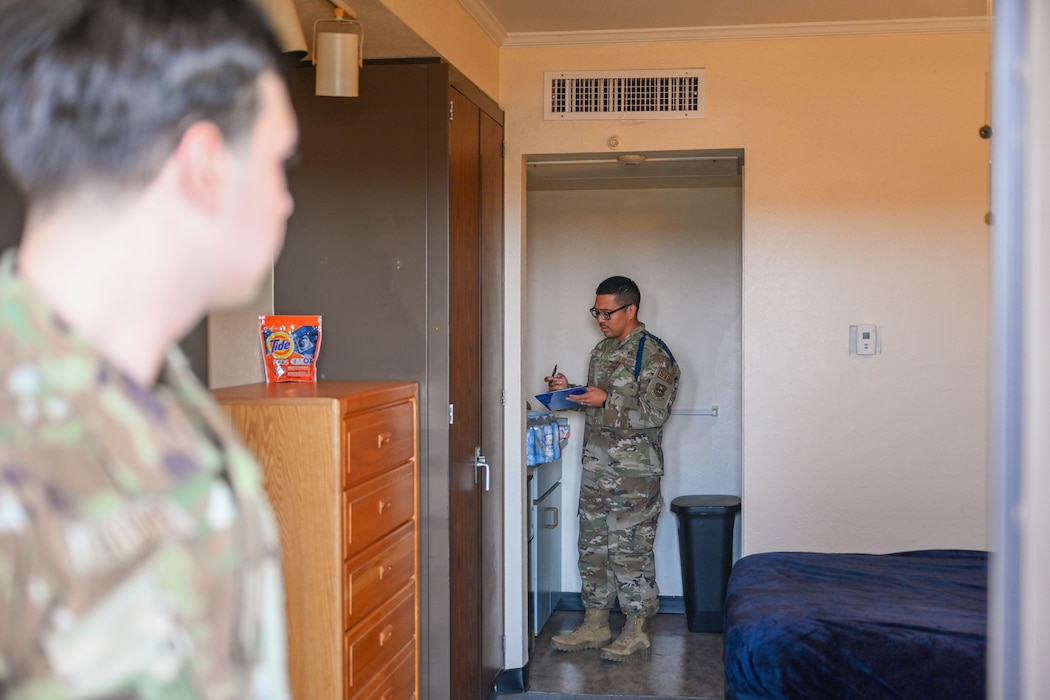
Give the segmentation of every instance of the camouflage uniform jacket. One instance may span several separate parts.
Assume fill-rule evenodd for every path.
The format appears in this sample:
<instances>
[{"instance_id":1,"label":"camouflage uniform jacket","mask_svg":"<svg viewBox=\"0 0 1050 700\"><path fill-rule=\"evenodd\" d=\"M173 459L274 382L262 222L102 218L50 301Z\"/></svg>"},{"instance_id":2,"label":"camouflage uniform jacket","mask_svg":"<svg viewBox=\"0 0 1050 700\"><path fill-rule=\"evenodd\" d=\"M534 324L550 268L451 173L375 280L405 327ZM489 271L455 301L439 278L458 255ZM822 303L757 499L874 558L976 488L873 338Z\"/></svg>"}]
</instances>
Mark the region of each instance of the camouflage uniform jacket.
<instances>
[{"instance_id":1,"label":"camouflage uniform jacket","mask_svg":"<svg viewBox=\"0 0 1050 700\"><path fill-rule=\"evenodd\" d=\"M622 342L609 337L598 343L591 353L587 384L607 391L608 396L603 406L586 408L586 418L583 455L583 468L600 475L631 477L663 475L663 453L662 448L663 426L668 418L679 386L680 369L662 342L645 330L641 322ZM640 359L638 351L645 338ZM639 371L635 379L636 364Z\"/></svg>"},{"instance_id":2,"label":"camouflage uniform jacket","mask_svg":"<svg viewBox=\"0 0 1050 700\"><path fill-rule=\"evenodd\" d=\"M180 351L172 350L157 386L144 389L99 356L84 339L66 329L13 272L13 253L0 260L0 696L9 700L95 698L283 700L288 698L284 604L276 522L262 486L259 466L192 372Z\"/></svg>"}]
</instances>

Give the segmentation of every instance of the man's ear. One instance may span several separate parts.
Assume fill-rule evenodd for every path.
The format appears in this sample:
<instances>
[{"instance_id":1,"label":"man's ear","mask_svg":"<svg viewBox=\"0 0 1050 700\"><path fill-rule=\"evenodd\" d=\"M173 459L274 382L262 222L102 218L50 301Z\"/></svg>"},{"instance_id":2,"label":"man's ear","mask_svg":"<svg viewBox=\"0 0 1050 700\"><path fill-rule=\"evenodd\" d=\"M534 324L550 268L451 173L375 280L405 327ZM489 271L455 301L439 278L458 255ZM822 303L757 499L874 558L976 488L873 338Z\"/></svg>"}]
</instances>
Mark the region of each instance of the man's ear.
<instances>
[{"instance_id":1,"label":"man's ear","mask_svg":"<svg viewBox=\"0 0 1050 700\"><path fill-rule=\"evenodd\" d=\"M181 194L190 203L211 214L217 213L221 210L230 174L230 154L220 130L213 122L201 121L195 123L185 131L170 159L176 170L177 182Z\"/></svg>"}]
</instances>

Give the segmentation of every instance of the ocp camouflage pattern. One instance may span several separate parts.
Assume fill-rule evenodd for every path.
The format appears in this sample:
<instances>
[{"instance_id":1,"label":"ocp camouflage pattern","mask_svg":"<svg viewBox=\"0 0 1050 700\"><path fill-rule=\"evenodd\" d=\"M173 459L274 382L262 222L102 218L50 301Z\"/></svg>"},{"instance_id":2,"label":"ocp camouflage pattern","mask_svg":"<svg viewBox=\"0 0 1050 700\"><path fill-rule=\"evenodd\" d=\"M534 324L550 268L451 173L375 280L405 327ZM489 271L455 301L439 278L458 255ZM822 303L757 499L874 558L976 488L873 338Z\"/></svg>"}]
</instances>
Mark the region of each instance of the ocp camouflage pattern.
<instances>
[{"instance_id":1,"label":"ocp camouflage pattern","mask_svg":"<svg viewBox=\"0 0 1050 700\"><path fill-rule=\"evenodd\" d=\"M600 476L586 470L582 475L579 514L580 529L578 543L580 552L579 569L582 581L581 597L588 607L611 608L618 596L621 609L625 614L650 617L658 612L659 597L653 552L658 520L663 504L659 477Z\"/></svg>"},{"instance_id":2,"label":"ocp camouflage pattern","mask_svg":"<svg viewBox=\"0 0 1050 700\"><path fill-rule=\"evenodd\" d=\"M614 338L607 338L598 343L591 353L587 384L604 389L609 395L603 406L586 408L583 467L598 474L629 476L650 476L663 474L662 427L669 417L680 382L680 368L652 335L644 345L639 376L635 380L635 368L638 346L646 332L644 324L640 323L621 343Z\"/></svg>"},{"instance_id":3,"label":"ocp camouflage pattern","mask_svg":"<svg viewBox=\"0 0 1050 700\"><path fill-rule=\"evenodd\" d=\"M0 260L0 696L10 700L97 698L280 700L288 698L284 605L276 522L262 486L260 469L177 349L172 351L157 386L144 389L99 356L86 340L69 331L13 272L13 253Z\"/></svg>"},{"instance_id":4,"label":"ocp camouflage pattern","mask_svg":"<svg viewBox=\"0 0 1050 700\"><path fill-rule=\"evenodd\" d=\"M639 359L639 346L648 333L641 322L622 342L610 337L598 343L591 354L587 384L604 389L608 396L603 406L586 408L586 415L579 509L579 570L582 581L581 597L586 607L609 608L617 598L624 614L651 617L659 609L659 590L656 580L653 546L660 514L664 503L661 491L663 426L669 417L680 382L680 368L656 336L648 335Z\"/></svg>"}]
</instances>

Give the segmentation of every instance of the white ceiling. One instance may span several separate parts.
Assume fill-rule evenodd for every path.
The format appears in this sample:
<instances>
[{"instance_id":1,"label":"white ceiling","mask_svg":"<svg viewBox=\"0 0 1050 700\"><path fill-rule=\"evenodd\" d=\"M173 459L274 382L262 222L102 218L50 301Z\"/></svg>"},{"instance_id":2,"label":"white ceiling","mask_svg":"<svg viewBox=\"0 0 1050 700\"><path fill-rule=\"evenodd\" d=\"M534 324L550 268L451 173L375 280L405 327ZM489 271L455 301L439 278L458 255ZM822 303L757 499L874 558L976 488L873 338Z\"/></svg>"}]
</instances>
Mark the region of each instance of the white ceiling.
<instances>
[{"instance_id":1,"label":"white ceiling","mask_svg":"<svg viewBox=\"0 0 1050 700\"><path fill-rule=\"evenodd\" d=\"M545 32L568 32L664 29L828 22L856 22L954 18L986 15L986 0L459 0L473 14L490 14L509 35Z\"/></svg>"},{"instance_id":2,"label":"white ceiling","mask_svg":"<svg viewBox=\"0 0 1050 700\"><path fill-rule=\"evenodd\" d=\"M991 0L458 0L499 45L522 45L552 43L591 43L610 33L623 42L635 37L648 41L659 40L661 35L681 37L718 29L787 28L835 23L870 23L906 21L948 21L986 17ZM357 13L365 33L364 54L366 59L435 57L439 54L392 13L380 0L345 0ZM331 17L333 6L328 0L295 0L308 45L312 45L314 20Z\"/></svg>"}]
</instances>

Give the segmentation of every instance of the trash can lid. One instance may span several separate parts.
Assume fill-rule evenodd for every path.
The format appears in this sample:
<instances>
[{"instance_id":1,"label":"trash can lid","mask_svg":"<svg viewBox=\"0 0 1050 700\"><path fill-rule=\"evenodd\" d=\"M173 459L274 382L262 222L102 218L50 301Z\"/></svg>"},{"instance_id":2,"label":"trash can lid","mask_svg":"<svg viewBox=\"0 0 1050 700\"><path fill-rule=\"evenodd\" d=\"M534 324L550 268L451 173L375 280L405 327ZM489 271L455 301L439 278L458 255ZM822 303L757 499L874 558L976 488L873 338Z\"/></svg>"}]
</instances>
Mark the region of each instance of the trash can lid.
<instances>
[{"instance_id":1,"label":"trash can lid","mask_svg":"<svg viewBox=\"0 0 1050 700\"><path fill-rule=\"evenodd\" d=\"M742 505L740 497L733 495L683 495L672 499L671 510L676 513L699 514L720 514L738 511Z\"/></svg>"}]
</instances>

